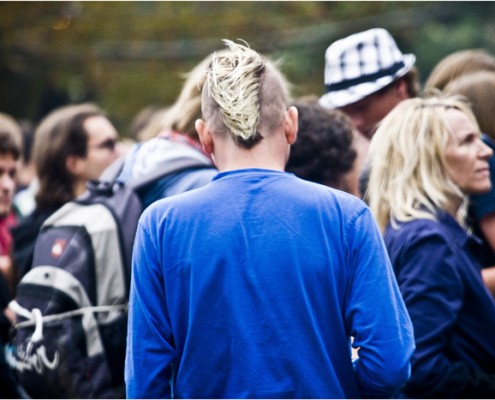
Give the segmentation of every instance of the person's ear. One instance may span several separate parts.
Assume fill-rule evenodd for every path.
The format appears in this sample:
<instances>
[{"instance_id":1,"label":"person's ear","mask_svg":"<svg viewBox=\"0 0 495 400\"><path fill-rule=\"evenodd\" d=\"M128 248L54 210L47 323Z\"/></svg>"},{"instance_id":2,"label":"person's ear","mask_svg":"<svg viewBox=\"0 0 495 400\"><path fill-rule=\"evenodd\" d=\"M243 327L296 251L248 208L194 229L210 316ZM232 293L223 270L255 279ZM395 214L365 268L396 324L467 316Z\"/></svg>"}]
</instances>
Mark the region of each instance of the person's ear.
<instances>
[{"instance_id":1,"label":"person's ear","mask_svg":"<svg viewBox=\"0 0 495 400\"><path fill-rule=\"evenodd\" d=\"M286 111L285 120L285 133L288 144L291 145L295 142L297 138L298 126L298 111L296 107L292 106Z\"/></svg>"},{"instance_id":2,"label":"person's ear","mask_svg":"<svg viewBox=\"0 0 495 400\"><path fill-rule=\"evenodd\" d=\"M195 122L195 128L198 134L200 142L202 146L205 153L209 154L213 153L214 146L212 136L204 120L198 118Z\"/></svg>"},{"instance_id":3,"label":"person's ear","mask_svg":"<svg viewBox=\"0 0 495 400\"><path fill-rule=\"evenodd\" d=\"M397 89L396 87L398 97L402 100L408 99L410 96L408 90L408 84L406 80L407 79L399 79L397 83Z\"/></svg>"},{"instance_id":4,"label":"person's ear","mask_svg":"<svg viewBox=\"0 0 495 400\"><path fill-rule=\"evenodd\" d=\"M78 156L74 155L68 155L65 161L65 164L66 168L69 172L71 174L75 176L80 176L83 174L84 170L84 164L85 160L82 158Z\"/></svg>"}]
</instances>

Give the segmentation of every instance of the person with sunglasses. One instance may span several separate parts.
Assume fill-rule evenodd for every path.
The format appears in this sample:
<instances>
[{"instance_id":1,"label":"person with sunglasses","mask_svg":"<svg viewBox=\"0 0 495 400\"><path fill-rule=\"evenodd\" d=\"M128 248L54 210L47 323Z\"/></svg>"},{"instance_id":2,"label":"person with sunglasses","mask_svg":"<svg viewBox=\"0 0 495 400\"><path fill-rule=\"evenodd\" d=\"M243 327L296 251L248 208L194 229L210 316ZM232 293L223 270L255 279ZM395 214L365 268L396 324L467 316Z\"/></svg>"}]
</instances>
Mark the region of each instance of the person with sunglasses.
<instances>
[{"instance_id":1,"label":"person with sunglasses","mask_svg":"<svg viewBox=\"0 0 495 400\"><path fill-rule=\"evenodd\" d=\"M35 210L28 216L13 230L14 246L14 261L17 266L20 278L30 269L36 237L44 221L54 212L67 202L76 198L86 190L86 183L90 180L98 179L101 174L119 155L116 147L118 136L116 129L101 109L93 104L85 103L81 104L64 106L53 111L44 118L36 129L33 147L33 158L37 174L38 188L35 198L36 206Z\"/></svg>"}]
</instances>

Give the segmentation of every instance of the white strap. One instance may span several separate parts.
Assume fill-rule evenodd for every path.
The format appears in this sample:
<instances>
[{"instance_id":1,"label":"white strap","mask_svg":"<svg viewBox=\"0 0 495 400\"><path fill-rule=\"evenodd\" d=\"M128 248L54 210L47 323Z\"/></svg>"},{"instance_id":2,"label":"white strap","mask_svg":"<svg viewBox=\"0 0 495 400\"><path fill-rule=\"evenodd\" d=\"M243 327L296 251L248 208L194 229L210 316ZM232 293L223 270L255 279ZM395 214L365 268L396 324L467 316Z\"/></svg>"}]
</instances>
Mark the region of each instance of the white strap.
<instances>
[{"instance_id":1,"label":"white strap","mask_svg":"<svg viewBox=\"0 0 495 400\"><path fill-rule=\"evenodd\" d=\"M36 326L35 332L33 335L33 341L35 338L36 330L41 331L40 335L42 336L42 327L38 329L38 325L47 322L56 321L76 316L83 315L87 313L100 313L116 311L127 311L127 304L83 307L78 309L62 313L42 316L39 309L34 309L30 311L20 305L13 299L8 306L17 314L27 319L27 320L14 325L15 328L22 328L32 326Z\"/></svg>"},{"instance_id":2,"label":"white strap","mask_svg":"<svg viewBox=\"0 0 495 400\"><path fill-rule=\"evenodd\" d=\"M31 338L32 343L37 343L43 339L43 318L42 314L40 310L36 308L32 309L32 314L34 318L35 328L35 330Z\"/></svg>"},{"instance_id":3,"label":"white strap","mask_svg":"<svg viewBox=\"0 0 495 400\"><path fill-rule=\"evenodd\" d=\"M19 305L15 300L12 300L8 305L8 307L18 315L19 315L27 319L31 319L32 317L32 313L28 310Z\"/></svg>"}]
</instances>

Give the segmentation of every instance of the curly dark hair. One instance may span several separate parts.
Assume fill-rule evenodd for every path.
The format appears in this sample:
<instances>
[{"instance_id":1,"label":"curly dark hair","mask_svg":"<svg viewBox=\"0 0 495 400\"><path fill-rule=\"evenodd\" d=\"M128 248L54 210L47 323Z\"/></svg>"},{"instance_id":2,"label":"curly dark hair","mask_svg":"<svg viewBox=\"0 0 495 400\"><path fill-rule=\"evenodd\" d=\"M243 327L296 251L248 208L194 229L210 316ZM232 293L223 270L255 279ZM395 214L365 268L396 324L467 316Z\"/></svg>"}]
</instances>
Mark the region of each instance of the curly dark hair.
<instances>
[{"instance_id":1,"label":"curly dark hair","mask_svg":"<svg viewBox=\"0 0 495 400\"><path fill-rule=\"evenodd\" d=\"M357 155L352 147L353 129L350 119L342 112L338 110L328 110L319 105L316 98L300 99L293 104L299 110L299 127L297 140L291 147L291 153L285 170L292 173L301 178L343 190L343 175L351 170Z\"/></svg>"}]
</instances>

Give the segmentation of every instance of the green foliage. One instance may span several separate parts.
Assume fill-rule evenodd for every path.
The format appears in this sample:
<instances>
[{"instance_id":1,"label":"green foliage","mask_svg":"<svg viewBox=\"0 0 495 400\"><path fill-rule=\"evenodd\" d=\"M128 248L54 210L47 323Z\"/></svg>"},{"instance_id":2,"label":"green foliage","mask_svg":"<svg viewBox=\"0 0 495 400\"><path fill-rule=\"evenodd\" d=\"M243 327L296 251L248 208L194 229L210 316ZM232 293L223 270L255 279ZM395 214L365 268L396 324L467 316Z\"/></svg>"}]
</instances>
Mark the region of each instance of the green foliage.
<instances>
[{"instance_id":1,"label":"green foliage","mask_svg":"<svg viewBox=\"0 0 495 400\"><path fill-rule=\"evenodd\" d=\"M95 101L105 109L123 134L138 111L151 104L167 105L173 102L179 93L183 81L181 76L212 51L222 47L221 38L244 39L254 48L276 59L283 58L282 69L293 84L295 95L315 94L320 95L323 87L324 51L331 42L354 32L379 26L389 29L403 51L416 54L420 75L424 80L433 67L443 56L462 48L482 47L495 52L493 19L495 6L492 2L457 2L259 1L214 1L42 2L0 2L0 110L21 118L28 118L36 122L55 106L65 102Z\"/></svg>"}]
</instances>

